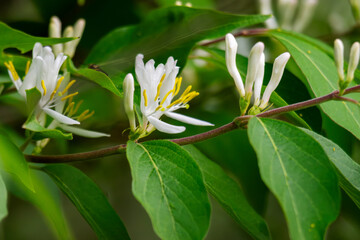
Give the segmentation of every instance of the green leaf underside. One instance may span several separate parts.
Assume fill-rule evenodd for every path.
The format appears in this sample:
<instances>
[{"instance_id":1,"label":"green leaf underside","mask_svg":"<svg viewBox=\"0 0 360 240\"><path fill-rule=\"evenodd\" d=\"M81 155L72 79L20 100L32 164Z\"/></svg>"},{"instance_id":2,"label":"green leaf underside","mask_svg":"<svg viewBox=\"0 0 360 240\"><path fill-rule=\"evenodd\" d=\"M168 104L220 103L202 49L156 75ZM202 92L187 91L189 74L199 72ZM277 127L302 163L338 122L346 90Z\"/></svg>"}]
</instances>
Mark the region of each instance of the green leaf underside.
<instances>
[{"instance_id":1,"label":"green leaf underside","mask_svg":"<svg viewBox=\"0 0 360 240\"><path fill-rule=\"evenodd\" d=\"M339 146L328 139L314 132L305 129L301 129L305 132L311 136L320 144L330 160L336 168L337 170L340 185L351 198L360 209L360 165L351 159Z\"/></svg>"},{"instance_id":2,"label":"green leaf underside","mask_svg":"<svg viewBox=\"0 0 360 240\"><path fill-rule=\"evenodd\" d=\"M340 204L340 199L337 176L326 155L320 145L311 137L296 127L284 122L271 119L264 119L254 118L250 120L248 127L249 139L257 154L261 177L280 202L286 217L290 233L291 239L323 239L328 225L335 220L339 212Z\"/></svg>"},{"instance_id":3,"label":"green leaf underside","mask_svg":"<svg viewBox=\"0 0 360 240\"><path fill-rule=\"evenodd\" d=\"M17 177L24 185L32 191L34 191L34 189L31 178L28 164L20 150L18 149L4 133L0 131L0 168L6 172Z\"/></svg>"},{"instance_id":4,"label":"green leaf underside","mask_svg":"<svg viewBox=\"0 0 360 240\"><path fill-rule=\"evenodd\" d=\"M7 208L7 190L3 180L0 174L0 221L2 221L2 219L6 217L8 213Z\"/></svg>"},{"instance_id":5,"label":"green leaf underside","mask_svg":"<svg viewBox=\"0 0 360 240\"><path fill-rule=\"evenodd\" d=\"M212 54L215 58L203 58L204 60L213 62L224 69L227 72L225 57L225 51L220 49L212 48L208 48L204 47L203 49L208 52ZM246 79L246 75L248 62L247 58L238 54L236 58L236 64L242 79ZM274 105L278 107L287 106L288 104L275 90L270 98L270 102L275 104ZM311 129L311 127L295 112L293 111L285 114L296 123L306 128ZM265 72L264 80L269 80L271 73L270 69L272 69L272 64L268 63L265 63L265 68L270 70ZM265 89L263 85L262 94ZM284 74L286 76L286 69ZM229 74L229 78L231 78Z\"/></svg>"},{"instance_id":6,"label":"green leaf underside","mask_svg":"<svg viewBox=\"0 0 360 240\"><path fill-rule=\"evenodd\" d=\"M48 129L40 125L38 121L36 120L34 116L32 116L24 123L23 128L27 129L34 132L34 136L32 138L35 140L40 140L46 138L64 139L68 140L72 140L73 138L72 133L65 133L57 129Z\"/></svg>"},{"instance_id":7,"label":"green leaf underside","mask_svg":"<svg viewBox=\"0 0 360 240\"><path fill-rule=\"evenodd\" d=\"M200 170L195 162L188 153L179 146L169 141L151 141L144 143L136 143L128 140L127 151L127 157L129 161L133 180L132 187L134 195L146 210L150 217L155 231L161 239L183 240L190 239L203 239L208 230L210 217L210 206Z\"/></svg>"},{"instance_id":8,"label":"green leaf underside","mask_svg":"<svg viewBox=\"0 0 360 240\"><path fill-rule=\"evenodd\" d=\"M61 206L60 196L55 184L51 182L51 179L43 173L35 170L31 170L31 175L34 185L35 192L30 191L17 181L6 181L6 184L10 192L20 198L31 203L37 207L48 221L49 224L57 238L58 239L74 239L63 212Z\"/></svg>"},{"instance_id":9,"label":"green leaf underside","mask_svg":"<svg viewBox=\"0 0 360 240\"><path fill-rule=\"evenodd\" d=\"M272 36L278 40L286 47L305 76L315 96L318 97L328 94L338 89L338 76L334 62L325 52L303 40L299 39L294 36L275 30L270 32ZM360 110L358 106L352 103L341 101L331 101L320 105L321 109L335 122L352 133L356 137L360 140ZM360 101L360 97L354 94L350 94L346 96Z\"/></svg>"},{"instance_id":10,"label":"green leaf underside","mask_svg":"<svg viewBox=\"0 0 360 240\"><path fill-rule=\"evenodd\" d=\"M187 150L199 166L202 173L207 191L214 197L237 223L241 225L243 229L256 239L270 239L270 234L265 220L259 215L256 212L247 201L242 191L237 183L227 175L221 167L207 158L207 157L192 145L189 145L182 147Z\"/></svg>"},{"instance_id":11,"label":"green leaf underside","mask_svg":"<svg viewBox=\"0 0 360 240\"><path fill-rule=\"evenodd\" d=\"M48 174L65 194L73 203L80 213L93 229L99 239L130 239L126 230L121 220L97 185L83 173L79 170L71 166L67 165L55 164L57 165L47 165L41 169Z\"/></svg>"},{"instance_id":12,"label":"green leaf underside","mask_svg":"<svg viewBox=\"0 0 360 240\"><path fill-rule=\"evenodd\" d=\"M145 60L153 59L158 63L165 63L168 57L171 56L178 60L178 64L181 68L185 65L189 52L195 43L204 39L220 37L234 29L260 23L266 20L269 16L252 15L242 16L223 13L212 10L173 6L174 7L162 8L154 11L149 14L142 23L134 26L129 26L117 29L111 32L98 42L85 61L85 64L96 64L99 66L112 77L116 75L121 71L126 72L133 68L135 61L135 56L140 53L145 54Z\"/></svg>"}]
</instances>

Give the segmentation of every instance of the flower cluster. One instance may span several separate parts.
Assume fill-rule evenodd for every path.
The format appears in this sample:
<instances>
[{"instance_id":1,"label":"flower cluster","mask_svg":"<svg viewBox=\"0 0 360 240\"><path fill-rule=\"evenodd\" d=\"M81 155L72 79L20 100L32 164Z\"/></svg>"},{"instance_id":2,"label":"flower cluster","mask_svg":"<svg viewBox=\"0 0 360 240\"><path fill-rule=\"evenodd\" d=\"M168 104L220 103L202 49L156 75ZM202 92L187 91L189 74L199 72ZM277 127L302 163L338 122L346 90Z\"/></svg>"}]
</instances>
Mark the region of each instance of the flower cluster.
<instances>
[{"instance_id":1,"label":"flower cluster","mask_svg":"<svg viewBox=\"0 0 360 240\"><path fill-rule=\"evenodd\" d=\"M297 31L298 32L302 32L309 23L314 13L315 8L318 4L318 0L302 0L299 4L298 0L277 0L278 12L278 18L273 17L269 19L265 22L268 28L278 28L279 26L284 29ZM273 15L272 4L272 0L259 0L260 13L264 15Z\"/></svg>"},{"instance_id":2,"label":"flower cluster","mask_svg":"<svg viewBox=\"0 0 360 240\"><path fill-rule=\"evenodd\" d=\"M265 90L261 98L260 98L264 75L265 60L264 49L264 44L260 41L252 48L249 56L247 74L246 76L245 87L236 65L236 57L238 45L236 40L233 35L229 33L226 36L226 62L227 68L235 83L240 95L240 109L241 115L245 115L251 102L251 98L253 98L253 107L249 110L249 114L256 114L264 110L268 105L269 100L272 93L275 90L279 83L283 74L286 64L290 57L288 52L282 54L275 59L272 73L270 81Z\"/></svg>"},{"instance_id":3,"label":"flower cluster","mask_svg":"<svg viewBox=\"0 0 360 240\"><path fill-rule=\"evenodd\" d=\"M133 104L134 82L132 74L128 74L124 81L125 109L130 121L131 130L135 138L140 138L146 136L156 129L162 132L173 134L185 131L185 126L175 126L159 120L163 115L182 122L194 125L203 126L211 126L213 124L173 112L181 108L189 108L189 101L200 94L195 91L191 91L192 86L187 87L181 95L180 92L182 81L182 77L177 77L179 69L173 57L169 57L165 65L159 64L155 69L155 62L151 59L145 65L143 61L144 56L141 54L137 54L135 64L135 71L137 80L140 86L141 94L141 99L140 108L142 115L142 122L139 122L139 127L136 127L136 122ZM172 101L178 94L180 95L176 100Z\"/></svg>"},{"instance_id":4,"label":"flower cluster","mask_svg":"<svg viewBox=\"0 0 360 240\"><path fill-rule=\"evenodd\" d=\"M360 51L360 46L359 42L355 42L352 46L350 51L350 55L348 67L347 72L345 77L344 68L344 47L343 43L340 39L336 39L334 43L334 52L335 62L339 78L339 84L340 94L341 96L343 92L348 86L354 78L355 70L356 70L359 63Z\"/></svg>"}]
</instances>

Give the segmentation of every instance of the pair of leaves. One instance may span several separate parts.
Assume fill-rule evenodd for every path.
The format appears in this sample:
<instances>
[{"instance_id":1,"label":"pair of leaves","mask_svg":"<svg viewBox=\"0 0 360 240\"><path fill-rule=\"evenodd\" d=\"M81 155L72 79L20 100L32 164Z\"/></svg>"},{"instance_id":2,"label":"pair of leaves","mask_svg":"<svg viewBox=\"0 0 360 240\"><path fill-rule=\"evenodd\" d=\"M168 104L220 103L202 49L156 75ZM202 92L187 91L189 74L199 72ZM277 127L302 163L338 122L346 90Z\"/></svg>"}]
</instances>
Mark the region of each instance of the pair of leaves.
<instances>
[{"instance_id":1,"label":"pair of leaves","mask_svg":"<svg viewBox=\"0 0 360 240\"><path fill-rule=\"evenodd\" d=\"M168 141L152 141L144 143L137 143L129 141L127 147L127 156L130 164L133 180L133 193L148 213L152 221L156 233L163 239L203 239L209 226L210 208L206 190L212 194L222 205L230 215L256 239L269 239L269 233L265 222L249 205L238 185L224 173L220 167L208 159L195 148L191 146L185 147L185 150L175 144Z\"/></svg>"},{"instance_id":2,"label":"pair of leaves","mask_svg":"<svg viewBox=\"0 0 360 240\"><path fill-rule=\"evenodd\" d=\"M277 120L253 118L249 123L249 138L258 156L260 171L263 180L278 199L285 213L288 222L290 233L292 239L323 239L327 226L338 216L340 205L340 198L336 173L339 177L340 184L359 207L360 193L360 166L351 160L341 148L324 137L306 129L300 129L289 124Z\"/></svg>"}]
</instances>

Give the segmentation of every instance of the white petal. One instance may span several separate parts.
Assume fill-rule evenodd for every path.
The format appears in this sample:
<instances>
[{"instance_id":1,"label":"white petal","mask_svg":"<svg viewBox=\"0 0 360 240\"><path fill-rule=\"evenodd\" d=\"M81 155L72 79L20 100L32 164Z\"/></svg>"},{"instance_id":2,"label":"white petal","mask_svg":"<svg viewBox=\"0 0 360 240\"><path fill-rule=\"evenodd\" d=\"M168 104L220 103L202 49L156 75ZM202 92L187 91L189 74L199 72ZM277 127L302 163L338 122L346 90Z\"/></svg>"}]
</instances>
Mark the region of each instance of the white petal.
<instances>
[{"instance_id":1,"label":"white petal","mask_svg":"<svg viewBox=\"0 0 360 240\"><path fill-rule=\"evenodd\" d=\"M257 106L260 102L260 98L261 90L263 82L264 75L265 61L265 55L263 52L262 54L259 65L258 70L256 76L254 87L254 101L256 102L253 104Z\"/></svg>"},{"instance_id":2,"label":"white petal","mask_svg":"<svg viewBox=\"0 0 360 240\"><path fill-rule=\"evenodd\" d=\"M336 39L334 43L334 56L335 62L340 79L344 80L344 47L343 43L340 39Z\"/></svg>"},{"instance_id":3,"label":"white petal","mask_svg":"<svg viewBox=\"0 0 360 240\"><path fill-rule=\"evenodd\" d=\"M80 124L80 122L66 116L60 113L48 108L43 108L44 112L53 118L57 121L61 123L67 124L70 125L76 124Z\"/></svg>"},{"instance_id":4,"label":"white petal","mask_svg":"<svg viewBox=\"0 0 360 240\"><path fill-rule=\"evenodd\" d=\"M110 135L108 134L103 133L99 132L93 131L88 130L75 127L69 126L62 124L58 126L66 131L70 132L83 137L93 138L104 137L110 137Z\"/></svg>"},{"instance_id":5,"label":"white petal","mask_svg":"<svg viewBox=\"0 0 360 240\"><path fill-rule=\"evenodd\" d=\"M35 44L32 52L33 58L34 58L42 54L42 44L38 42L36 43Z\"/></svg>"},{"instance_id":6,"label":"white petal","mask_svg":"<svg viewBox=\"0 0 360 240\"><path fill-rule=\"evenodd\" d=\"M360 46L359 42L355 42L352 46L350 51L350 55L348 68L347 77L347 81L349 81L349 82L353 80L355 71L359 62L360 50Z\"/></svg>"},{"instance_id":7,"label":"white petal","mask_svg":"<svg viewBox=\"0 0 360 240\"><path fill-rule=\"evenodd\" d=\"M171 118L182 122L185 123L193 125L202 126L214 126L214 124L204 121L190 117L177 113L171 112L167 111L169 112L165 112L165 115Z\"/></svg>"},{"instance_id":8,"label":"white petal","mask_svg":"<svg viewBox=\"0 0 360 240\"><path fill-rule=\"evenodd\" d=\"M182 126L175 126L164 122L156 118L150 116L149 118L148 116L148 121L158 130L165 133L174 134L184 132L186 128Z\"/></svg>"},{"instance_id":9,"label":"white petal","mask_svg":"<svg viewBox=\"0 0 360 240\"><path fill-rule=\"evenodd\" d=\"M261 42L257 42L253 47L250 52L250 53L248 61L248 65L246 78L245 85L245 93L251 93L252 91L253 85L255 81L258 69L259 69L261 62L260 64L262 54L264 50L264 44Z\"/></svg>"}]
</instances>

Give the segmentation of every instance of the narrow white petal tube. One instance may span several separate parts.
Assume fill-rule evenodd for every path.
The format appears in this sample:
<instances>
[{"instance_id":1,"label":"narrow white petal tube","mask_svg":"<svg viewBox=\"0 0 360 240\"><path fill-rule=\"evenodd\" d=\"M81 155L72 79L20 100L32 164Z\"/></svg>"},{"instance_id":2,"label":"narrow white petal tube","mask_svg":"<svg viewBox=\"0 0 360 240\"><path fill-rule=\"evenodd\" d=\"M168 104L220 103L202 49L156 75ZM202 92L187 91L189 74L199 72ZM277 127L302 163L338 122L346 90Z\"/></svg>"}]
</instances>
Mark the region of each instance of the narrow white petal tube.
<instances>
[{"instance_id":1,"label":"narrow white petal tube","mask_svg":"<svg viewBox=\"0 0 360 240\"><path fill-rule=\"evenodd\" d=\"M286 64L291 56L287 51L276 58L274 62L272 74L271 78L268 85L267 86L263 95L262 98L260 105L260 109L264 109L267 105L271 95L274 90L275 90L279 83L283 74Z\"/></svg>"},{"instance_id":2,"label":"narrow white petal tube","mask_svg":"<svg viewBox=\"0 0 360 240\"><path fill-rule=\"evenodd\" d=\"M259 0L260 13L263 15L274 15L272 9L272 1L270 0ZM274 29L272 28L277 28L278 26L277 22L274 16L273 16L267 20L266 21L265 23L267 28Z\"/></svg>"},{"instance_id":3,"label":"narrow white petal tube","mask_svg":"<svg viewBox=\"0 0 360 240\"><path fill-rule=\"evenodd\" d=\"M111 135L103 133L95 131L92 131L80 128L69 126L62 124L60 124L59 127L68 132L70 132L79 136L91 138L107 137L111 137L109 136Z\"/></svg>"},{"instance_id":4,"label":"narrow white petal tube","mask_svg":"<svg viewBox=\"0 0 360 240\"><path fill-rule=\"evenodd\" d=\"M61 38L61 36L62 24L60 20L57 16L53 16L50 21L49 28L49 37L54 38ZM61 44L56 44L52 45L52 47L53 51L56 56L63 51L63 44L59 43Z\"/></svg>"},{"instance_id":5,"label":"narrow white petal tube","mask_svg":"<svg viewBox=\"0 0 360 240\"><path fill-rule=\"evenodd\" d=\"M261 90L263 82L265 66L265 55L266 54L262 53L258 69L254 85L254 105L257 106L259 105L260 101Z\"/></svg>"},{"instance_id":6,"label":"narrow white petal tube","mask_svg":"<svg viewBox=\"0 0 360 240\"><path fill-rule=\"evenodd\" d=\"M314 14L314 11L318 3L318 0L303 0L297 15L296 20L294 24L293 30L298 32L302 32L309 23Z\"/></svg>"},{"instance_id":7,"label":"narrow white petal tube","mask_svg":"<svg viewBox=\"0 0 360 240\"><path fill-rule=\"evenodd\" d=\"M44 112L53 118L57 121L61 123L69 125L80 124L80 122L66 116L60 113L48 108L43 108Z\"/></svg>"},{"instance_id":8,"label":"narrow white petal tube","mask_svg":"<svg viewBox=\"0 0 360 240\"><path fill-rule=\"evenodd\" d=\"M187 129L183 126L175 126L164 122L154 117L150 117L152 116L148 117L148 121L158 130L165 133L174 134L180 133L185 131Z\"/></svg>"},{"instance_id":9,"label":"narrow white petal tube","mask_svg":"<svg viewBox=\"0 0 360 240\"><path fill-rule=\"evenodd\" d=\"M283 29L291 30L293 23L294 17L298 4L298 0L279 0L278 3L278 12L280 16L280 18L279 22L281 22L280 24Z\"/></svg>"},{"instance_id":10,"label":"narrow white petal tube","mask_svg":"<svg viewBox=\"0 0 360 240\"><path fill-rule=\"evenodd\" d=\"M165 115L171 118L179 121L185 123L193 125L202 126L214 126L214 124L204 121L190 117L177 113L172 112L168 111L164 113L166 114Z\"/></svg>"},{"instance_id":11,"label":"narrow white petal tube","mask_svg":"<svg viewBox=\"0 0 360 240\"><path fill-rule=\"evenodd\" d=\"M125 111L129 119L130 126L130 130L135 131L136 127L136 123L135 114L133 106L134 96L134 89L135 91L134 84L134 79L131 73L130 73L126 75L126 76L123 83L124 95L124 105Z\"/></svg>"},{"instance_id":12,"label":"narrow white petal tube","mask_svg":"<svg viewBox=\"0 0 360 240\"><path fill-rule=\"evenodd\" d=\"M342 80L344 80L345 76L344 75L344 47L343 43L340 39L336 39L334 43L334 58L335 62L339 77Z\"/></svg>"},{"instance_id":13,"label":"narrow white petal tube","mask_svg":"<svg viewBox=\"0 0 360 240\"><path fill-rule=\"evenodd\" d=\"M228 33L225 40L226 44L226 63L229 73L234 80L236 86L241 96L244 97L245 95L245 91L243 82L237 68L236 63L236 59L237 49L238 45L235 38L232 34Z\"/></svg>"},{"instance_id":14,"label":"narrow white petal tube","mask_svg":"<svg viewBox=\"0 0 360 240\"><path fill-rule=\"evenodd\" d=\"M346 80L348 81L346 82L351 82L354 78L354 74L359 62L360 50L360 46L359 42L355 42L352 46L350 52L350 56L348 68Z\"/></svg>"},{"instance_id":15,"label":"narrow white petal tube","mask_svg":"<svg viewBox=\"0 0 360 240\"><path fill-rule=\"evenodd\" d=\"M64 54L68 55L71 59L72 57L73 49L72 41L75 41L73 40L65 43L64 42L64 46L63 50ZM64 31L63 36L65 38L70 38L74 37L74 30L72 26L68 26Z\"/></svg>"},{"instance_id":16,"label":"narrow white petal tube","mask_svg":"<svg viewBox=\"0 0 360 240\"><path fill-rule=\"evenodd\" d=\"M255 81L257 74L258 69L261 67L261 59L264 49L264 44L261 42L257 42L253 47L250 52L249 58L248 61L248 65L246 78L245 87L245 94L252 93L252 91L253 85Z\"/></svg>"}]
</instances>

